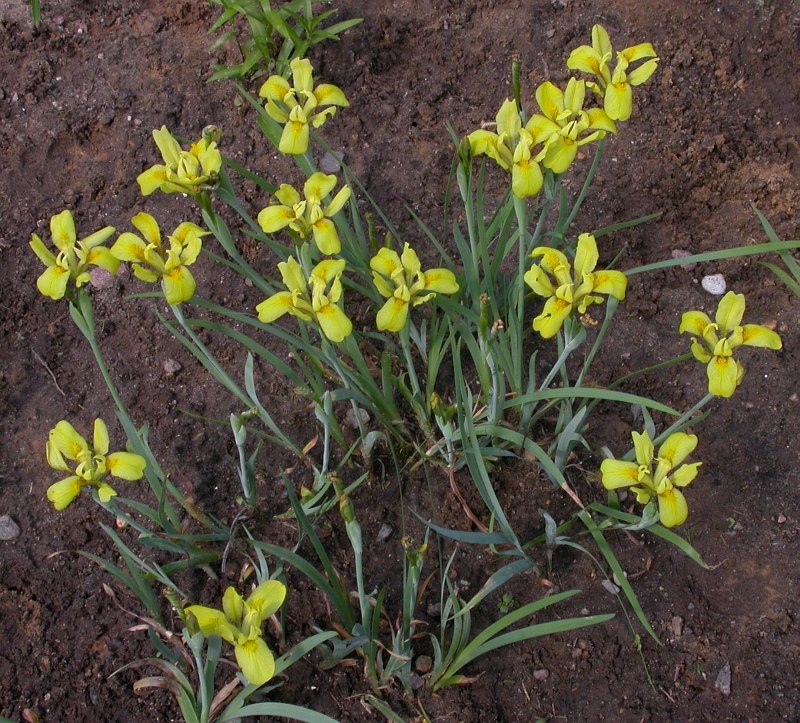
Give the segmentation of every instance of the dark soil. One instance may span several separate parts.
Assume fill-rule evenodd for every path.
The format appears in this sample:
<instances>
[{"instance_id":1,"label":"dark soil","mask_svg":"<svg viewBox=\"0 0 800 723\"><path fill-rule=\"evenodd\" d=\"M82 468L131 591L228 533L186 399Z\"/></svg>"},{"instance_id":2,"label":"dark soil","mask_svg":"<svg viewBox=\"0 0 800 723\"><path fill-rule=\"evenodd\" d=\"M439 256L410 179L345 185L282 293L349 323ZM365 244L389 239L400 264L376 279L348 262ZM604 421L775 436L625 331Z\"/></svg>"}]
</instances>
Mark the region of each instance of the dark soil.
<instances>
[{"instance_id":1,"label":"dark soil","mask_svg":"<svg viewBox=\"0 0 800 723\"><path fill-rule=\"evenodd\" d=\"M3 337L0 372L0 514L10 515L22 529L17 539L0 543L0 714L18 720L28 708L45 721L151 721L177 718L177 708L165 692L138 699L130 685L148 671L109 674L126 663L152 653L144 634L102 591L109 578L76 550L117 557L97 523L107 521L86 495L60 515L46 501L45 490L56 479L43 458L47 432L60 418L88 431L94 417L103 416L120 444L111 400L65 305L41 298L34 285L41 266L28 247L30 236L64 208L72 209L84 234L108 224L127 231L130 217L145 209L170 231L189 209L178 197L140 198L134 178L157 159L149 132L165 123L175 134L193 138L210 122L223 129L222 150L277 183L289 169L266 143L231 83L205 84L212 61L206 32L216 13L203 2L53 0L44 2L44 24L33 32L22 0L5 0L0 9L0 302ZM343 87L353 106L325 126L323 133L415 245L423 243L403 207L406 202L443 236L443 203L452 154L446 121L462 136L493 116L510 91L510 59L523 62L523 96L528 102L542 80L565 81L568 50L588 41L593 23L603 22L617 47L651 40L662 60L654 80L637 90L634 117L608 145L595 191L581 215L579 232L662 210L661 220L613 237L626 247L621 268L668 258L675 249L697 253L765 241L751 204L767 215L781 238L797 238L800 4L792 1L546 0L338 1L341 18L364 16L365 22L337 44L314 49L316 76ZM747 321L774 324L784 340L784 351L746 354L747 378L732 400L718 400L699 432L702 472L687 492L691 516L682 531L713 568L705 571L668 546L621 535L613 542L663 646L641 634L642 654L619 606L587 559L558 555L549 579L560 588L585 590L563 614L619 612L611 623L494 652L468 670L478 681L433 696L423 687L415 701L391 692L394 707L408 720L422 711L438 721L625 720L796 720L800 719L798 605L800 513L797 438L798 301L756 261L746 259L635 277L597 375L599 383L686 350L676 332L682 310L717 306L698 283L705 274L723 273L731 289L747 294ZM226 523L234 519L238 485L228 430L204 423L197 415L225 419L237 407L159 324L150 302L128 298L142 286L128 274L110 288L92 290L104 353L136 422L150 424L153 447L178 486ZM357 666L323 672L306 662L296 665L278 699L309 706L344 720L372 720L359 698L368 688ZM369 585L380 586L401 555L397 486L376 481L354 497L369 546L378 555ZM540 529L539 507L568 508L523 462L499 475L496 485L524 538ZM692 363L638 381L629 389L685 409L703 394L704 372ZM302 445L314 435L313 415L281 380L264 373L264 394L279 421ZM319 593L298 582L286 604L291 640L332 624ZM197 266L203 295L247 311L260 300L252 290L230 286L207 259ZM276 471L292 463L285 454L269 450L260 458L264 520L287 507ZM631 420L627 409L607 410L591 436L597 448L628 449ZM477 589L496 566L488 552L463 548L456 560L457 575ZM438 519L464 530L470 524L436 475L443 500ZM525 602L543 593L533 576L513 586L514 601ZM596 483L573 476L583 500L603 499ZM241 369L240 357L220 344L214 347L231 369ZM387 543L374 541L383 521L398 531ZM426 509L425 495L411 487L405 502ZM201 598L216 600L224 586L208 581ZM730 690L715 684L723 667L730 666ZM334 520L331 533L343 551L345 537ZM168 359L179 361L179 372L164 372ZM253 260L268 273L272 259ZM255 209L267 200L251 192ZM581 464L596 469L599 454Z\"/></svg>"}]
</instances>

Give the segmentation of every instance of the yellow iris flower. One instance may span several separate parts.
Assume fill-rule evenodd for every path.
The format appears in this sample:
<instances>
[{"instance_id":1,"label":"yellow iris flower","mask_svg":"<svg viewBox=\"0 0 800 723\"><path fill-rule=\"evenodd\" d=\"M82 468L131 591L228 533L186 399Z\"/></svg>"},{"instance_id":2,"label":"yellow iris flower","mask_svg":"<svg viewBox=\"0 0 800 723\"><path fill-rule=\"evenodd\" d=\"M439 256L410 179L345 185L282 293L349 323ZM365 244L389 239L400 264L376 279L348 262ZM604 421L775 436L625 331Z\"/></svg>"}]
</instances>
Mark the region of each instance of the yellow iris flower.
<instances>
[{"instance_id":1,"label":"yellow iris flower","mask_svg":"<svg viewBox=\"0 0 800 723\"><path fill-rule=\"evenodd\" d=\"M740 325L746 308L744 295L729 291L720 301L716 313L714 322L702 311L686 311L682 316L679 333L686 332L693 336L691 350L696 359L707 366L708 390L710 394L726 398L731 397L741 382L744 375L744 366L732 357L736 349L741 346L752 346L778 350L782 348L782 343L779 335L766 327L754 324Z\"/></svg>"},{"instance_id":2,"label":"yellow iris flower","mask_svg":"<svg viewBox=\"0 0 800 723\"><path fill-rule=\"evenodd\" d=\"M661 524L667 528L682 524L688 517L688 507L684 496L678 488L686 487L696 477L700 463L680 465L697 446L697 436L685 433L675 433L669 436L658 450L658 456L654 458L654 446L646 431L640 434L636 432L632 433L635 451L636 462L608 459L604 460L601 466L602 484L608 491L630 486L640 504L646 504L657 497ZM656 462L654 471L652 462Z\"/></svg>"},{"instance_id":3,"label":"yellow iris flower","mask_svg":"<svg viewBox=\"0 0 800 723\"><path fill-rule=\"evenodd\" d=\"M284 125L278 148L281 153L293 155L303 154L307 151L309 143L309 126L320 127L336 113L336 107L349 107L349 103L344 94L338 87L330 84L321 84L314 87L313 80L313 68L309 60L295 58L290 65L292 76L292 85L284 78L278 75L270 76L262 86L259 92L260 97L267 99L266 112L277 122Z\"/></svg>"},{"instance_id":4,"label":"yellow iris flower","mask_svg":"<svg viewBox=\"0 0 800 723\"><path fill-rule=\"evenodd\" d=\"M347 185L342 187L326 207L322 201L332 192L338 182L336 176L316 172L309 177L303 187L304 199L300 198L298 191L288 184L283 184L274 195L279 203L264 208L258 215L258 222L265 233L273 233L281 229L288 227L304 240L311 236L320 252L326 255L338 254L341 249L341 244L335 224L331 219L344 207L351 195L351 188Z\"/></svg>"},{"instance_id":5,"label":"yellow iris flower","mask_svg":"<svg viewBox=\"0 0 800 723\"><path fill-rule=\"evenodd\" d=\"M256 308L259 320L263 323L271 323L287 313L306 322L315 322L326 338L334 342L342 342L352 331L352 324L338 304L343 295L341 276L347 263L342 259L334 260L330 259L324 260L315 266L308 278L304 275L301 265L291 256L286 262L279 263L278 267L287 290L277 293L260 303Z\"/></svg>"},{"instance_id":6,"label":"yellow iris flower","mask_svg":"<svg viewBox=\"0 0 800 723\"><path fill-rule=\"evenodd\" d=\"M401 256L393 250L384 247L370 261L374 284L379 293L387 300L377 315L376 323L378 330L398 332L404 328L408 320L409 308L424 303L432 298L436 293L453 294L460 289L453 273L447 269L439 268L422 271L421 264L416 254L406 242Z\"/></svg>"},{"instance_id":7,"label":"yellow iris flower","mask_svg":"<svg viewBox=\"0 0 800 723\"><path fill-rule=\"evenodd\" d=\"M50 431L46 447L47 461L51 468L64 472L69 472L70 476L50 486L46 496L59 512L70 505L78 495L83 487L95 487L101 501L105 503L118 494L105 480L109 475L123 480L134 481L142 478L146 462L141 456L127 452L116 452L108 455L109 445L108 430L103 420L98 418L94 421L93 438L91 445L79 434L69 422L62 420Z\"/></svg>"},{"instance_id":8,"label":"yellow iris flower","mask_svg":"<svg viewBox=\"0 0 800 723\"><path fill-rule=\"evenodd\" d=\"M109 249L101 245L115 233L114 227L108 226L78 241L73 215L68 209L50 218L51 241L59 253L53 254L37 234L32 234L30 246L35 254L47 268L37 279L37 288L41 294L54 300L59 300L64 297L70 278L78 288L90 280L89 267L93 265L103 268L111 274L115 274L120 262L112 256Z\"/></svg>"},{"instance_id":9,"label":"yellow iris flower","mask_svg":"<svg viewBox=\"0 0 800 723\"><path fill-rule=\"evenodd\" d=\"M168 304L175 305L189 301L194 295L196 288L195 279L187 267L197 259L202 247L202 237L211 233L194 224L187 222L181 223L168 238L170 245L168 249L163 246L159 225L151 215L139 212L130 222L139 231L143 238L129 232L121 234L111 249L111 253L120 261L131 262L134 274L140 280L151 283L161 280L163 293Z\"/></svg>"},{"instance_id":10,"label":"yellow iris flower","mask_svg":"<svg viewBox=\"0 0 800 723\"><path fill-rule=\"evenodd\" d=\"M585 82L571 78L563 92L550 82L545 82L537 89L535 97L543 115L533 115L526 126L531 133L535 144L543 143L545 150L543 165L558 174L564 173L572 163L576 156L579 147L605 137L606 132L616 133L616 125L601 108L593 108L583 111L586 88Z\"/></svg>"},{"instance_id":11,"label":"yellow iris flower","mask_svg":"<svg viewBox=\"0 0 800 723\"><path fill-rule=\"evenodd\" d=\"M538 194L543 184L543 175L539 164L545 156L544 148L534 156L533 149L537 142L530 128L531 121L524 128L515 101L507 98L496 115L496 133L482 128L467 135L471 156L486 155L493 159L501 168L511 173L512 183L512 192L520 199Z\"/></svg>"},{"instance_id":12,"label":"yellow iris flower","mask_svg":"<svg viewBox=\"0 0 800 723\"><path fill-rule=\"evenodd\" d=\"M600 25L595 25L592 29L592 46L583 45L573 50L567 61L567 67L572 70L577 70L591 74L596 78L596 82L589 82L589 87L604 101L604 109L609 118L616 121L627 121L632 113L632 87L640 85L647 81L656 71L659 59L650 43L644 43L629 47L617 53L615 66L612 72L609 65L613 52L607 31ZM644 59L649 59L630 71L630 65Z\"/></svg>"},{"instance_id":13,"label":"yellow iris flower","mask_svg":"<svg viewBox=\"0 0 800 723\"><path fill-rule=\"evenodd\" d=\"M217 182L222 163L222 158L216 143L219 134L214 128L204 131L203 137L191 146L188 151L184 151L165 126L158 130L154 130L152 135L164 161L164 165L155 165L138 176L137 181L143 196L147 196L159 190L165 193L184 193L196 196L202 188L214 186Z\"/></svg>"},{"instance_id":14,"label":"yellow iris flower","mask_svg":"<svg viewBox=\"0 0 800 723\"><path fill-rule=\"evenodd\" d=\"M595 271L599 256L595 238L589 233L580 234L577 245L575 260L572 266L564 253L549 247L536 247L530 257L541 257L539 264L531 267L523 277L527 285L538 295L547 299L542 313L533 320L533 328L544 338L550 338L556 335L573 311L583 314L590 305L602 303L603 299L595 294L607 294L623 301L628 281L622 272L610 270Z\"/></svg>"},{"instance_id":15,"label":"yellow iris flower","mask_svg":"<svg viewBox=\"0 0 800 723\"><path fill-rule=\"evenodd\" d=\"M261 630L264 621L276 613L283 603L286 595L286 587L277 580L268 580L259 585L246 600L232 587L228 587L224 593L222 610L196 605L186 607L186 612L194 616L198 627L204 636L217 635L234 646L234 653L241 672L251 685L262 686L274 676L275 664L273 655L263 638Z\"/></svg>"}]
</instances>

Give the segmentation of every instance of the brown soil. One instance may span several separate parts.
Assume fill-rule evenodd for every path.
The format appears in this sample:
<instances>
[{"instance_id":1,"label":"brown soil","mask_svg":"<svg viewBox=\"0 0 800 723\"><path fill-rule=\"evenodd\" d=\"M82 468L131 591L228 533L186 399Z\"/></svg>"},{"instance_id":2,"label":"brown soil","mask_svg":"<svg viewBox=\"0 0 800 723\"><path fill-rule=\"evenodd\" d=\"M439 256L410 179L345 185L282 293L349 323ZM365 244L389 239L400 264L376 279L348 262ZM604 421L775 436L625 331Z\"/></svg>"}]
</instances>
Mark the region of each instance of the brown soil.
<instances>
[{"instance_id":1,"label":"brown soil","mask_svg":"<svg viewBox=\"0 0 800 723\"><path fill-rule=\"evenodd\" d=\"M22 528L17 540L0 543L0 715L19 719L27 707L46 721L145 721L173 719L178 711L166 693L137 699L130 688L136 673L108 676L124 663L152 653L145 638L103 593L104 574L75 550L116 557L97 525L102 516L87 497L56 515L44 495L54 478L44 461L44 442L53 423L66 417L87 430L95 416L104 416L120 441L111 401L66 308L39 297L33 284L41 269L26 242L55 213L69 207L86 233L109 223L125 231L132 214L145 209L171 230L188 207L174 196L141 200L133 178L156 159L149 132L163 124L187 138L211 122L221 128L223 151L277 183L284 172L231 83L205 84L211 62L206 31L216 14L202 2L52 0L44 3L44 25L34 33L21 0L0 7L0 218L2 345L0 375L0 514L9 514ZM353 105L325 127L324 134L411 240L417 232L402 207L406 201L440 234L451 153L445 121L462 135L491 119L509 92L510 60L522 59L524 98L544 79L565 80L564 58L601 21L621 47L649 39L663 60L655 78L637 92L634 117L608 146L596 191L580 217L581 231L663 210L661 220L614 237L627 246L622 268L668 258L674 249L701 252L764 241L751 204L767 215L782 238L797 237L800 4L787 0L673 3L668 0L432 0L428 2L339 0L340 18L366 17L342 42L313 51L317 76L343 87ZM731 401L719 401L699 432L703 472L689 490L690 520L682 530L714 569L703 570L666 545L620 536L613 541L637 591L663 647L643 635L641 656L619 607L587 561L561 555L550 578L562 589L584 589L572 611L619 612L611 624L493 652L467 672L484 674L473 684L432 695L423 687L416 702L394 694L393 705L407 719L423 710L439 721L622 720L797 720L800 716L798 607L798 463L793 434L798 417L797 369L800 365L797 300L756 261L734 261L635 277L597 380L683 352L686 343L675 332L683 309L716 307L698 281L707 273L724 273L730 287L747 295L749 320L776 323L785 351L749 354L747 379ZM102 347L136 422L149 422L155 451L178 484L226 523L235 516L237 483L228 432L184 413L225 419L235 406L158 323L151 304L127 296L142 287L128 275L109 289L93 290ZM369 689L356 667L324 672L301 662L276 697L348 720L371 719L358 700ZM526 467L501 476L497 485L522 532L532 535L539 527L538 507L561 504ZM373 542L383 521L402 527L395 487L362 489L354 500L369 542L383 559L399 559L399 532L386 543ZM703 370L691 364L652 376L631 389L685 408L703 393ZM299 583L287 602L288 622L298 637L331 624L318 594ZM311 414L279 380L270 380L271 409L301 444L314 434ZM203 294L248 311L259 300L252 289L231 288L206 260L197 274ZM268 450L261 458L265 519L287 506L275 470L290 463L284 454ZM627 449L630 415L621 409L607 412L592 434L597 446ZM458 576L478 587L493 568L490 554L469 548L457 558ZM534 578L523 578L512 590L517 601L539 596ZM468 522L449 498L439 519L465 529ZM602 499L594 484L575 478L582 498ZM729 692L714 686L725 665L732 671ZM221 358L239 370L242 360L218 345ZM385 567L368 570L373 586L384 584ZM213 601L221 588L209 581L201 598ZM183 366L175 375L163 371L168 358ZM256 209L267 200L251 194Z\"/></svg>"}]
</instances>

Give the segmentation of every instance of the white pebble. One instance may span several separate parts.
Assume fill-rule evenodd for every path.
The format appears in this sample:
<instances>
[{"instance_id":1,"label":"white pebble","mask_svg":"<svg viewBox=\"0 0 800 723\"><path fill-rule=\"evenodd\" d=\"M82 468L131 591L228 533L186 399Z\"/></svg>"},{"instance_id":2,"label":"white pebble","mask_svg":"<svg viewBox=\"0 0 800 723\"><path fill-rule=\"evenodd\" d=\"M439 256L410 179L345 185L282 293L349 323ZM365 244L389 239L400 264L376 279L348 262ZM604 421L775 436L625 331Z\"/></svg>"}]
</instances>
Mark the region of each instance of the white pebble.
<instances>
[{"instance_id":1,"label":"white pebble","mask_svg":"<svg viewBox=\"0 0 800 723\"><path fill-rule=\"evenodd\" d=\"M722 274L713 274L703 277L701 284L702 288L713 295L720 296L724 294L727 288L725 279Z\"/></svg>"}]
</instances>

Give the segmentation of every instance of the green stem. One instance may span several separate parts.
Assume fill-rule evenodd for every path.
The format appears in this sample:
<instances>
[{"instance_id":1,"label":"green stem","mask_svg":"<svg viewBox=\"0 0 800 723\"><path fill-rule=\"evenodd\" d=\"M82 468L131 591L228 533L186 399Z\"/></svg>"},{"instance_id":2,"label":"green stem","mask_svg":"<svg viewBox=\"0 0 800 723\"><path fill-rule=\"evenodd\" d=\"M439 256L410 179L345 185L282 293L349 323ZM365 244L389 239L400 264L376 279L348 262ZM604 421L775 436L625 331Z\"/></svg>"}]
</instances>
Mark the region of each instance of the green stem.
<instances>
[{"instance_id":1,"label":"green stem","mask_svg":"<svg viewBox=\"0 0 800 723\"><path fill-rule=\"evenodd\" d=\"M591 166L587 174L585 181L571 212L567 219L564 228L565 233L574 221L586 197L598 169L603 153L605 146L605 138L598 141L595 155Z\"/></svg>"},{"instance_id":2,"label":"green stem","mask_svg":"<svg viewBox=\"0 0 800 723\"><path fill-rule=\"evenodd\" d=\"M527 256L526 232L527 228L527 209L525 200L514 196L513 201L518 227L518 262L517 275L514 281L516 292L516 336L512 350L513 387L514 391L522 391L522 366L524 314L525 286L523 279L525 272L525 263Z\"/></svg>"}]
</instances>

